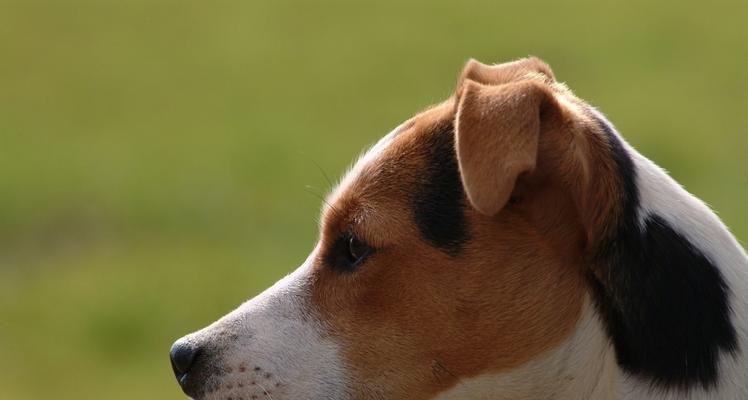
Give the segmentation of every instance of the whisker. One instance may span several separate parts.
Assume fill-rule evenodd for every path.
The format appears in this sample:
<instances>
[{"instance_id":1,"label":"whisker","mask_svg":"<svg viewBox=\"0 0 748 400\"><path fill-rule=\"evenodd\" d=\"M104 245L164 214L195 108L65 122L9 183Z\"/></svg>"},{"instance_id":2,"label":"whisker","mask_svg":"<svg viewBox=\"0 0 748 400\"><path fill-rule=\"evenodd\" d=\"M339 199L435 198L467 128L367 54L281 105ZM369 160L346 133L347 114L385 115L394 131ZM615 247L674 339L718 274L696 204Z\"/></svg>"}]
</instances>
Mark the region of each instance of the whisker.
<instances>
[{"instance_id":1,"label":"whisker","mask_svg":"<svg viewBox=\"0 0 748 400\"><path fill-rule=\"evenodd\" d=\"M318 198L319 199L332 210L333 213L337 215L341 215L340 211L337 209L330 203L321 195L320 194L313 191L311 186L307 185L304 190L308 193Z\"/></svg>"},{"instance_id":2,"label":"whisker","mask_svg":"<svg viewBox=\"0 0 748 400\"><path fill-rule=\"evenodd\" d=\"M270 400L273 400L273 397L271 396L269 391L258 382L256 383L258 387L263 390L263 394Z\"/></svg>"},{"instance_id":3,"label":"whisker","mask_svg":"<svg viewBox=\"0 0 748 400\"><path fill-rule=\"evenodd\" d=\"M310 157L308 157L305 153L300 151L299 154L300 154L308 159L311 163L315 165L315 166L323 176L326 181L328 185L328 189L326 190L331 190L334 186L333 182L332 181L329 176L321 166L320 164Z\"/></svg>"},{"instance_id":4,"label":"whisker","mask_svg":"<svg viewBox=\"0 0 748 400\"><path fill-rule=\"evenodd\" d=\"M328 185L327 191L331 190L334 186L333 182L332 181L328 175L321 166L317 162L312 159L310 159L311 161L318 169L322 174L326 181Z\"/></svg>"},{"instance_id":5,"label":"whisker","mask_svg":"<svg viewBox=\"0 0 748 400\"><path fill-rule=\"evenodd\" d=\"M313 193L317 196L325 196L321 193L324 192L319 188L315 186L311 185L305 185L305 188L309 190L315 190L317 191Z\"/></svg>"}]
</instances>

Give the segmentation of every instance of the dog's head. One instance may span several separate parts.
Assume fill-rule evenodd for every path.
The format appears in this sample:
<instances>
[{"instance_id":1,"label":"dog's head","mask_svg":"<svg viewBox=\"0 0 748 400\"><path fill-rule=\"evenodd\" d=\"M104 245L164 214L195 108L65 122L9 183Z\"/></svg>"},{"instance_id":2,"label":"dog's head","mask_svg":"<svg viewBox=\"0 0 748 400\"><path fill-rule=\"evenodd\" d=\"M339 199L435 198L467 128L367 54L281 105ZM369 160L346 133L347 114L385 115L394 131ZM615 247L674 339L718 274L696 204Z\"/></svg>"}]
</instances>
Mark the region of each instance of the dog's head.
<instances>
[{"instance_id":1,"label":"dog's head","mask_svg":"<svg viewBox=\"0 0 748 400\"><path fill-rule=\"evenodd\" d=\"M185 393L197 399L336 399L431 398L451 388L462 378L509 372L559 345L572 333L584 310L590 271L588 258L606 232L605 227L619 212L620 183L608 141L586 106L555 80L548 66L534 58L489 67L471 60L464 69L454 97L408 120L382 139L357 162L324 204L319 242L302 266L286 278L210 326L179 340L172 349L172 363Z\"/></svg>"}]
</instances>

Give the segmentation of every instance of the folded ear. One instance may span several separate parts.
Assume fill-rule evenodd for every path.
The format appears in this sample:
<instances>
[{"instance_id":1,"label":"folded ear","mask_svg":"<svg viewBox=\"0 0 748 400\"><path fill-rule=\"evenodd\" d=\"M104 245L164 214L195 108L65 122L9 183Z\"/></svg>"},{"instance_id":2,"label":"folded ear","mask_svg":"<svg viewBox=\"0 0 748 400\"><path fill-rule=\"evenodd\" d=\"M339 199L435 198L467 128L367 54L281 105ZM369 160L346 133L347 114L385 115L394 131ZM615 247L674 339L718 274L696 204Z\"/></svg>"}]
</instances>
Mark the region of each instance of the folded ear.
<instances>
[{"instance_id":1,"label":"folded ear","mask_svg":"<svg viewBox=\"0 0 748 400\"><path fill-rule=\"evenodd\" d=\"M472 81L487 85L499 85L517 81L527 79L529 75L534 75L542 77L546 82L550 83L555 81L554 75L550 67L543 61L535 57L529 57L505 63L493 65L487 65L473 59L468 61L462 71L458 81L457 90L458 96L467 81Z\"/></svg>"},{"instance_id":2,"label":"folded ear","mask_svg":"<svg viewBox=\"0 0 748 400\"><path fill-rule=\"evenodd\" d=\"M468 198L474 208L485 215L495 215L503 208L509 199L519 176L534 169L537 162L539 137L541 133L541 116L548 107L558 107L549 87L543 83L535 80L525 80L498 86L488 86L466 79L459 94L456 117L456 150L462 182Z\"/></svg>"}]
</instances>

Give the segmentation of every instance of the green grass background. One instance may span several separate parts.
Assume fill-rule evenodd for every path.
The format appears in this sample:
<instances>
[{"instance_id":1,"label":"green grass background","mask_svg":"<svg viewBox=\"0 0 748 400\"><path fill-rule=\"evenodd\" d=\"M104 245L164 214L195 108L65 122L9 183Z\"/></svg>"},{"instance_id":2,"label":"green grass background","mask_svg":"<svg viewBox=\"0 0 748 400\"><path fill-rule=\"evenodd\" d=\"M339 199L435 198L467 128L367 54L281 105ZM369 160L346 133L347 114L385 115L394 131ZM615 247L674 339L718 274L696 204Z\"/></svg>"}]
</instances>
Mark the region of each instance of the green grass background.
<instances>
[{"instance_id":1,"label":"green grass background","mask_svg":"<svg viewBox=\"0 0 748 400\"><path fill-rule=\"evenodd\" d=\"M667 169L685 186L714 207L740 238L748 238L748 175L745 158L748 139L748 2L654 1L411 2L161 1L0 1L0 399L182 399L171 372L166 353L173 339L207 324L300 264L316 239L319 199L305 191L307 184L323 194L329 185L315 164L335 178L359 151L421 108L449 96L461 65L470 57L494 63L532 54L545 58L578 95L601 108L636 147Z\"/></svg>"}]
</instances>

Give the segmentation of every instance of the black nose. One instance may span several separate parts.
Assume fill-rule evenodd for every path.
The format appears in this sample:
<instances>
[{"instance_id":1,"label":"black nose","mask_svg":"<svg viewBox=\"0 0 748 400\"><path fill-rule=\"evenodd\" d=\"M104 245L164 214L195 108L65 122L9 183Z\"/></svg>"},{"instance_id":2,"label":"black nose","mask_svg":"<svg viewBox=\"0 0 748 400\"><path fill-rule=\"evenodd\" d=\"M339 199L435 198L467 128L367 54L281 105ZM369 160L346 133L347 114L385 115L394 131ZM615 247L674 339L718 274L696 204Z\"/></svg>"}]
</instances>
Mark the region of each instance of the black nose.
<instances>
[{"instance_id":1,"label":"black nose","mask_svg":"<svg viewBox=\"0 0 748 400\"><path fill-rule=\"evenodd\" d=\"M185 385L187 376L194 364L199 352L199 348L191 343L181 340L179 340L173 344L170 351L170 357L173 370L177 379L183 388Z\"/></svg>"}]
</instances>

